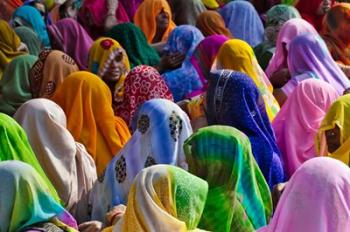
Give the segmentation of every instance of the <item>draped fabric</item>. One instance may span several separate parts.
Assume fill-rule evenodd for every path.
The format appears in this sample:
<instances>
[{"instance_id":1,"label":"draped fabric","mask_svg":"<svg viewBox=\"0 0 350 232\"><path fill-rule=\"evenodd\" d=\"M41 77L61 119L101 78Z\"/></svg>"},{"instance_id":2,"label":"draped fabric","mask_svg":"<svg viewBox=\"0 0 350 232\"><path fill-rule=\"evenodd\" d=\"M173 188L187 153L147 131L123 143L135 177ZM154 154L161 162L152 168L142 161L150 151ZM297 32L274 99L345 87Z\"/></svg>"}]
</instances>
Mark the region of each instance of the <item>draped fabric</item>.
<instances>
[{"instance_id":1,"label":"draped fabric","mask_svg":"<svg viewBox=\"0 0 350 232\"><path fill-rule=\"evenodd\" d=\"M17 8L19 7L24 3L20 0L4 0L0 2L0 9L2 9L0 12L0 18L6 21L10 21L13 13L16 9Z\"/></svg>"},{"instance_id":2,"label":"draped fabric","mask_svg":"<svg viewBox=\"0 0 350 232\"><path fill-rule=\"evenodd\" d=\"M14 30L15 32L19 37L22 42L27 46L30 55L38 56L42 48L42 44L40 39L37 35L33 30L29 28L24 26L19 26L21 27L16 27Z\"/></svg>"},{"instance_id":3,"label":"draped fabric","mask_svg":"<svg viewBox=\"0 0 350 232\"><path fill-rule=\"evenodd\" d=\"M136 12L139 6L144 0L119 0L123 5L127 14L128 14L130 20L132 20L133 19Z\"/></svg>"},{"instance_id":4,"label":"draped fabric","mask_svg":"<svg viewBox=\"0 0 350 232\"><path fill-rule=\"evenodd\" d=\"M224 35L230 38L232 38L233 37L230 31L226 28L225 23L222 17L218 12L209 10L205 11L199 15L196 22L196 26L202 33L205 37L212 35Z\"/></svg>"},{"instance_id":5,"label":"draped fabric","mask_svg":"<svg viewBox=\"0 0 350 232\"><path fill-rule=\"evenodd\" d=\"M168 0L169 3L171 7L173 13L174 19L176 25L195 25L198 17L200 14L206 11L206 9L204 5L201 0Z\"/></svg>"}]
</instances>

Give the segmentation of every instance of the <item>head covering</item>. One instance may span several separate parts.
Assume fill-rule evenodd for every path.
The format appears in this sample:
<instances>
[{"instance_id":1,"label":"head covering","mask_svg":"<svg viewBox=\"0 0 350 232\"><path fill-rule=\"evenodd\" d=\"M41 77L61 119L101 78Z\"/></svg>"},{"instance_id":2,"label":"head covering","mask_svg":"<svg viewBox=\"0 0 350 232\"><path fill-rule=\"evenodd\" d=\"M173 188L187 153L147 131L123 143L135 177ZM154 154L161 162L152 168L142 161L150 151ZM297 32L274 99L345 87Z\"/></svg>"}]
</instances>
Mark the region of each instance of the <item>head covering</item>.
<instances>
[{"instance_id":1,"label":"head covering","mask_svg":"<svg viewBox=\"0 0 350 232\"><path fill-rule=\"evenodd\" d=\"M219 12L222 16L225 22L226 26L231 32L234 37L245 41L251 46L253 47L261 43L264 39L264 27L262 22L257 12L254 7L250 2L246 1L234 1L229 3L219 10Z\"/></svg>"},{"instance_id":2,"label":"head covering","mask_svg":"<svg viewBox=\"0 0 350 232\"><path fill-rule=\"evenodd\" d=\"M245 73L253 80L255 84L258 88L262 96L265 103L266 111L271 122L279 110L279 106L276 100L272 94L273 88L271 84L263 71L259 65L256 59L252 48L245 42L241 40L235 39L231 39L233 40L226 41L221 47L218 53L217 58L217 65L219 69L229 69Z\"/></svg>"},{"instance_id":3,"label":"head covering","mask_svg":"<svg viewBox=\"0 0 350 232\"><path fill-rule=\"evenodd\" d=\"M29 54L36 56L38 56L41 50L41 48L42 44L40 39L37 35L33 30L29 28L24 26L19 26L21 27L16 27L14 30L17 35L18 35L20 39L27 47L29 51Z\"/></svg>"},{"instance_id":4,"label":"head covering","mask_svg":"<svg viewBox=\"0 0 350 232\"><path fill-rule=\"evenodd\" d=\"M50 42L45 23L39 11L34 7L25 5L18 8L16 10L13 14L12 18L13 22L17 25L30 27L30 28L34 30L41 40L44 46L46 47L50 47Z\"/></svg>"},{"instance_id":5,"label":"head covering","mask_svg":"<svg viewBox=\"0 0 350 232\"><path fill-rule=\"evenodd\" d=\"M167 99L173 101L173 97L168 87L163 79L155 68L148 66L144 65L140 65L132 69L128 75L124 84L124 90L123 99L121 103L116 106L117 110L117 115L123 118L128 125L131 126L131 121L136 111L142 104L148 100L155 98L162 98Z\"/></svg>"},{"instance_id":6,"label":"head covering","mask_svg":"<svg viewBox=\"0 0 350 232\"><path fill-rule=\"evenodd\" d=\"M174 54L178 52L186 55L186 56L180 68L173 70L165 72L163 76L167 84L171 90L173 94L175 102L180 101L187 97L192 97L194 92L203 88L204 84L196 71L192 65L190 61L192 54L196 47L204 38L202 34L196 27L189 25L182 25L175 28L170 35L168 40L164 48L165 53L170 54Z\"/></svg>"},{"instance_id":7,"label":"head covering","mask_svg":"<svg viewBox=\"0 0 350 232\"><path fill-rule=\"evenodd\" d=\"M216 9L220 7L218 6L220 6L216 0L202 0L203 4L207 7L205 8L212 9Z\"/></svg>"},{"instance_id":8,"label":"head covering","mask_svg":"<svg viewBox=\"0 0 350 232\"><path fill-rule=\"evenodd\" d=\"M214 72L209 83L207 94L207 117L209 125L219 124L232 126L240 130L248 136L252 145L252 150L255 158L271 189L276 184L284 181L284 173L280 156L280 152L277 146L275 136L265 110L265 107L261 95L251 79L245 74L228 70L220 70Z\"/></svg>"},{"instance_id":9,"label":"head covering","mask_svg":"<svg viewBox=\"0 0 350 232\"><path fill-rule=\"evenodd\" d=\"M272 213L272 201L268 186L252 154L250 144L248 138L243 133L232 127L224 126L212 126L200 129L185 142L184 148L189 167L189 172L207 181L209 185L209 190L207 200L199 226L200 228L211 231L253 231L258 228L267 224Z\"/></svg>"},{"instance_id":10,"label":"head covering","mask_svg":"<svg viewBox=\"0 0 350 232\"><path fill-rule=\"evenodd\" d=\"M1 91L0 100L0 112L5 113L11 116L13 115L18 107L25 102L31 99L32 97L30 90L30 86L28 74L30 69L37 60L37 56L27 55L21 55L13 59L7 66L4 73L3 77L0 81L0 93Z\"/></svg>"},{"instance_id":11,"label":"head covering","mask_svg":"<svg viewBox=\"0 0 350 232\"><path fill-rule=\"evenodd\" d=\"M168 27L165 31L162 37L162 42L165 42L167 40L170 33L176 26L172 19L172 13L169 5L167 0L144 0L139 7L136 12L134 17L134 21L135 25L141 28L145 35L147 39L148 43L152 43L153 39L156 34L156 30L157 26L156 17L163 11L167 14L169 18L169 22Z\"/></svg>"},{"instance_id":12,"label":"head covering","mask_svg":"<svg viewBox=\"0 0 350 232\"><path fill-rule=\"evenodd\" d=\"M132 69L138 65L144 65L155 66L159 64L160 60L159 56L156 50L148 44L147 40L144 34L140 28L136 26L132 23L125 23L123 24L119 24L115 26L107 33L107 37L108 36L112 38L119 42L124 49L125 49L130 61L131 67Z\"/></svg>"},{"instance_id":13,"label":"head covering","mask_svg":"<svg viewBox=\"0 0 350 232\"><path fill-rule=\"evenodd\" d=\"M233 37L230 31L226 28L225 23L222 17L218 12L210 10L208 10L199 15L196 23L196 27L202 32L205 37L212 35L224 35L230 38L232 38Z\"/></svg>"},{"instance_id":14,"label":"head covering","mask_svg":"<svg viewBox=\"0 0 350 232\"><path fill-rule=\"evenodd\" d=\"M266 76L270 77L277 71L283 68L289 68L285 65L287 58L287 54L284 54L284 45L288 52L290 43L296 36L301 34L308 33L315 35L318 35L317 31L306 21L302 19L298 18L294 18L287 21L281 28L277 39L275 52L266 70Z\"/></svg>"},{"instance_id":15,"label":"head covering","mask_svg":"<svg viewBox=\"0 0 350 232\"><path fill-rule=\"evenodd\" d=\"M88 54L89 50L91 47L93 42L91 38L80 24L76 20L69 18L64 19L60 20L55 24L48 27L48 30L52 39L52 45L53 49L61 50L62 51L74 59L81 70L87 70Z\"/></svg>"},{"instance_id":16,"label":"head covering","mask_svg":"<svg viewBox=\"0 0 350 232\"><path fill-rule=\"evenodd\" d=\"M166 164L175 165L187 169L183 148L184 141L192 134L192 128L188 116L181 108L171 101L164 99L153 99L144 103L140 108L135 116L133 125L134 133L129 141L118 154L109 164L104 174L102 175L98 184L93 205L92 219L97 220L104 220L105 215L108 211L108 206L111 207L121 204L127 204L127 197L134 177L145 167L157 164Z\"/></svg>"},{"instance_id":17,"label":"head covering","mask_svg":"<svg viewBox=\"0 0 350 232\"><path fill-rule=\"evenodd\" d=\"M195 25L198 17L200 14L207 10L201 0L168 0L169 3L171 7L176 25Z\"/></svg>"},{"instance_id":18,"label":"head covering","mask_svg":"<svg viewBox=\"0 0 350 232\"><path fill-rule=\"evenodd\" d=\"M315 136L323 118L331 105L339 96L336 90L330 85L324 81L313 79L307 79L299 84L288 98L281 109L281 110L273 122L273 128L276 136L277 143L282 153L287 176L291 177L295 170L307 160L311 158L315 157L316 151L314 145Z\"/></svg>"},{"instance_id":19,"label":"head covering","mask_svg":"<svg viewBox=\"0 0 350 232\"><path fill-rule=\"evenodd\" d=\"M1 144L0 149L0 163L7 160L17 160L22 161L31 165L38 173L43 179L48 187L48 191L55 199L59 201L59 198L57 194L55 189L45 174L36 157L28 141L26 133L14 119L4 114L0 113L0 140ZM0 220L3 219L1 216Z\"/></svg>"},{"instance_id":20,"label":"head covering","mask_svg":"<svg viewBox=\"0 0 350 232\"><path fill-rule=\"evenodd\" d=\"M329 156L333 158L337 159L343 162L347 165L350 165L350 160L349 156L350 152L350 129L349 131L350 125L349 120L347 120L348 116L350 112L350 94L345 94L347 95L342 96L336 101L332 105L325 116L323 120L317 133L316 144L317 154L324 156ZM327 141L326 142L325 131L333 129L338 126L340 130L340 146L337 150L332 153L328 152Z\"/></svg>"},{"instance_id":21,"label":"head covering","mask_svg":"<svg viewBox=\"0 0 350 232\"><path fill-rule=\"evenodd\" d=\"M78 67L74 60L69 56L62 52L57 50L43 50L39 55L39 59L33 66L30 70L29 75L30 87L33 98L50 98L56 90L62 83L65 77L74 72L79 71Z\"/></svg>"},{"instance_id":22,"label":"head covering","mask_svg":"<svg viewBox=\"0 0 350 232\"><path fill-rule=\"evenodd\" d=\"M350 206L350 200L348 194L350 190L350 172L349 168L337 160L325 157L318 157L305 162L295 173L287 184L280 199L273 217L268 226L257 231L260 232L295 231L324 231L341 232L349 228Z\"/></svg>"},{"instance_id":23,"label":"head covering","mask_svg":"<svg viewBox=\"0 0 350 232\"><path fill-rule=\"evenodd\" d=\"M340 68L332 58L329 52L325 43L320 36L316 36L311 34L305 34L295 37L290 44L288 55L288 65L292 78L302 74L306 72L312 72L318 78L329 83L338 91L339 95L343 94L344 90L350 87L350 82L343 72Z\"/></svg>"},{"instance_id":24,"label":"head covering","mask_svg":"<svg viewBox=\"0 0 350 232\"><path fill-rule=\"evenodd\" d=\"M77 224L74 218L53 198L48 194L47 190L49 187L41 176L36 171L33 167L25 163L17 161L7 161L5 162L0 162L0 173L2 180L0 183L0 210L1 214L0 221L0 227L1 231L21 231L28 227L32 226L38 223L49 222L53 223L60 227L66 231L73 232L78 230Z\"/></svg>"},{"instance_id":25,"label":"head covering","mask_svg":"<svg viewBox=\"0 0 350 232\"><path fill-rule=\"evenodd\" d=\"M5 21L10 21L13 13L16 9L17 8L19 7L24 3L20 0L3 0L1 1L0 2L0 9L2 9L0 12L0 18L4 20Z\"/></svg>"},{"instance_id":26,"label":"head covering","mask_svg":"<svg viewBox=\"0 0 350 232\"><path fill-rule=\"evenodd\" d=\"M129 130L122 119L114 116L112 105L112 99L110 91L103 81L95 75L84 71L80 71L69 75L55 93L52 100L62 107L67 117L67 127L76 141L84 144L89 153L95 161L97 169L97 173L100 174L108 163L123 146L130 137Z\"/></svg>"},{"instance_id":27,"label":"head covering","mask_svg":"<svg viewBox=\"0 0 350 232\"><path fill-rule=\"evenodd\" d=\"M6 67L14 57L24 54L23 52L17 51L21 43L21 42L20 38L16 35L15 31L11 28L7 22L3 20L0 20L0 80L2 79L3 73Z\"/></svg>"},{"instance_id":28,"label":"head covering","mask_svg":"<svg viewBox=\"0 0 350 232\"><path fill-rule=\"evenodd\" d=\"M197 231L196 228L200 220L203 211L208 190L208 184L201 179L179 168L168 165L156 165L142 170L136 177L132 185L130 193L128 197L128 204L124 217L117 223L112 232L141 231L161 231L165 229L168 231Z\"/></svg>"},{"instance_id":29,"label":"head covering","mask_svg":"<svg viewBox=\"0 0 350 232\"><path fill-rule=\"evenodd\" d=\"M209 78L211 69L220 48L229 38L223 35L213 35L207 37L200 42L195 49L190 59L190 61L193 66L201 79L201 82L204 83L203 90L205 91L207 87L207 82Z\"/></svg>"},{"instance_id":30,"label":"head covering","mask_svg":"<svg viewBox=\"0 0 350 232\"><path fill-rule=\"evenodd\" d=\"M62 109L55 103L46 99L35 99L27 102L18 109L14 117L26 132L30 143L36 156L48 177L55 187L66 209L77 219L79 223L89 220L88 199L90 191L94 183L97 178L96 173L96 168L93 160L86 150L84 146L76 142L66 127L66 116Z\"/></svg>"},{"instance_id":31,"label":"head covering","mask_svg":"<svg viewBox=\"0 0 350 232\"><path fill-rule=\"evenodd\" d=\"M139 6L143 1L144 0L118 0L118 4L120 1L123 5L127 14L128 14L130 20L132 20L133 19L136 12Z\"/></svg>"}]
</instances>

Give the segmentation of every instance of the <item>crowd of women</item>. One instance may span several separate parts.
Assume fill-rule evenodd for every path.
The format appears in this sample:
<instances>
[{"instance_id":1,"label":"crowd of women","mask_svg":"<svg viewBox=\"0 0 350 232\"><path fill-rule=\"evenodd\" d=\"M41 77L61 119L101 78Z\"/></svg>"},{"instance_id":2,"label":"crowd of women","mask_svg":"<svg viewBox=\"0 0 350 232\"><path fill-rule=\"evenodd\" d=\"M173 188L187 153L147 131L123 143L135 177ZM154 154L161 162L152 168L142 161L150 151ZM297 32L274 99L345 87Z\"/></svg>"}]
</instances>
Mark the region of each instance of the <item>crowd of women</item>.
<instances>
[{"instance_id":1,"label":"crowd of women","mask_svg":"<svg viewBox=\"0 0 350 232\"><path fill-rule=\"evenodd\" d=\"M61 232L175 231L272 232L350 232L350 2L329 0L114 0L1 0L0 8L0 232L40 231Z\"/></svg>"}]
</instances>

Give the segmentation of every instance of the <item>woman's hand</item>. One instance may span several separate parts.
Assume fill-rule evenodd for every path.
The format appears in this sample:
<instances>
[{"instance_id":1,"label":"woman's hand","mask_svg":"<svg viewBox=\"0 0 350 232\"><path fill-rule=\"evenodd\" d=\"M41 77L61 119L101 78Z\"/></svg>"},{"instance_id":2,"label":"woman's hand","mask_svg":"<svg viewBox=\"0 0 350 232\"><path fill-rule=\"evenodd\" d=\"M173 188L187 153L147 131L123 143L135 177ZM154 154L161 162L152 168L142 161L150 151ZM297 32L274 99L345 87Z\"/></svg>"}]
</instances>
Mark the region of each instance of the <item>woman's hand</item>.
<instances>
[{"instance_id":1,"label":"woman's hand","mask_svg":"<svg viewBox=\"0 0 350 232\"><path fill-rule=\"evenodd\" d=\"M289 70L286 68L279 70L273 73L271 77L269 79L274 88L282 88L291 78L291 76Z\"/></svg>"},{"instance_id":2,"label":"woman's hand","mask_svg":"<svg viewBox=\"0 0 350 232\"><path fill-rule=\"evenodd\" d=\"M173 70L178 68L181 67L182 64L186 56L185 54L177 52L177 53L169 55L165 55L161 57L160 64L159 69L158 69L160 73L164 72L166 70Z\"/></svg>"},{"instance_id":3,"label":"woman's hand","mask_svg":"<svg viewBox=\"0 0 350 232\"><path fill-rule=\"evenodd\" d=\"M103 224L101 222L97 221L88 221L90 222L85 222L79 225L79 231L82 232L97 232L102 231L103 227Z\"/></svg>"}]
</instances>

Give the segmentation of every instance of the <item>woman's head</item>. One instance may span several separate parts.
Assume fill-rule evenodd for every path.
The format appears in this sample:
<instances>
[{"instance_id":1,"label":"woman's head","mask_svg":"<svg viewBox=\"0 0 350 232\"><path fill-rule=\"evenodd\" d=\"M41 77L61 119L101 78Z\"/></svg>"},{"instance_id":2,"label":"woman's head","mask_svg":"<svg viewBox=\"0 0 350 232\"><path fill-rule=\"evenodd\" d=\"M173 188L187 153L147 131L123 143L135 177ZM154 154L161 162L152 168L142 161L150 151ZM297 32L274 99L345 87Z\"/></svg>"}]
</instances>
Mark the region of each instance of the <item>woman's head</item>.
<instances>
[{"instance_id":1,"label":"woman's head","mask_svg":"<svg viewBox=\"0 0 350 232\"><path fill-rule=\"evenodd\" d=\"M326 33L330 32L332 36L339 40L346 45L350 44L350 4L348 3L342 3L334 6L330 9L326 16L325 20L324 29Z\"/></svg>"}]
</instances>

